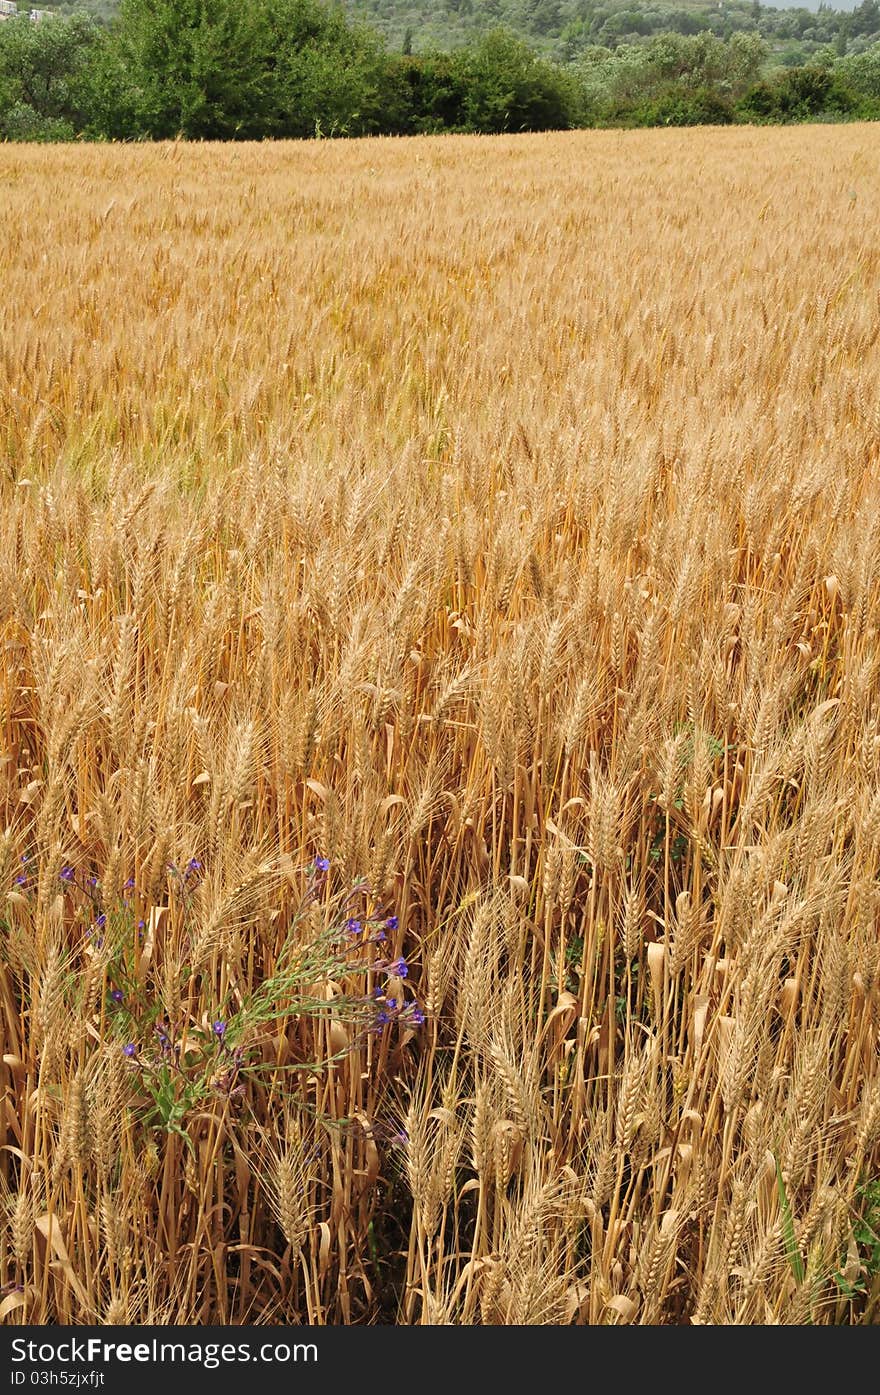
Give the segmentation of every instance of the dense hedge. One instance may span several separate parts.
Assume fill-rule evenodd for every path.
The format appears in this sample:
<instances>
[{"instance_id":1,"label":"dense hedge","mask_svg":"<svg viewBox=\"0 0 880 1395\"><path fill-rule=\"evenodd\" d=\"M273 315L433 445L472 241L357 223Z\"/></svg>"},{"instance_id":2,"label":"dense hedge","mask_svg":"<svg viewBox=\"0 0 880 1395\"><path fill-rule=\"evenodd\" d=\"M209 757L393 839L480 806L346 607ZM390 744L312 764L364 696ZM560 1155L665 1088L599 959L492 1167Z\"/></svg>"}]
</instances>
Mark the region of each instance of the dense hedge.
<instances>
[{"instance_id":1,"label":"dense hedge","mask_svg":"<svg viewBox=\"0 0 880 1395\"><path fill-rule=\"evenodd\" d=\"M78 15L32 23L24 16L0 23L0 138L12 140L117 139L234 139L468 131L486 133L596 126L688 125L880 118L880 43L857 56L767 73L767 49L757 35L663 34L638 45L586 48L576 62L562 67L536 55L524 41L501 29L451 53L390 54L376 33L317 0L255 0L247 6L232 0L124 0L118 15L108 26Z\"/></svg>"}]
</instances>

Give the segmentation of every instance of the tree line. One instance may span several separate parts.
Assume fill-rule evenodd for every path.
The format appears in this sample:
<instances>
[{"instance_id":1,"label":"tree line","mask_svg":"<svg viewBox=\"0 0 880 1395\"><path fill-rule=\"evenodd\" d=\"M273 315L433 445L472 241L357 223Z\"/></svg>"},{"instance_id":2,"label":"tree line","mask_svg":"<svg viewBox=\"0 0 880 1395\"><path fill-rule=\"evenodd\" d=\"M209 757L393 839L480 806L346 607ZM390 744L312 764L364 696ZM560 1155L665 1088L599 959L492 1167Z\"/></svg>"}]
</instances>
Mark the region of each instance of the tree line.
<instances>
[{"instance_id":1,"label":"tree line","mask_svg":"<svg viewBox=\"0 0 880 1395\"><path fill-rule=\"evenodd\" d=\"M500 25L529 40L545 55L566 63L589 44L613 48L669 32L692 35L708 31L725 40L737 32L756 33L767 42L774 60L785 67L804 63L830 44L839 57L859 50L880 39L880 0L862 0L853 11L836 10L820 3L817 10L803 7L780 9L751 0L703 0L699 3L676 0L347 0L350 10L374 25L391 48L411 48L418 52L432 47L453 48L467 43L488 28Z\"/></svg>"},{"instance_id":2,"label":"tree line","mask_svg":"<svg viewBox=\"0 0 880 1395\"><path fill-rule=\"evenodd\" d=\"M880 42L843 58L830 49L808 64L767 72L768 44L756 33L658 34L638 44L587 45L564 65L536 53L523 39L500 27L455 50L415 54L389 50L375 30L316 0L125 0L107 25L79 13L34 23L22 16L0 23L0 139L13 140L249 139L566 129L587 126L689 125L880 118Z\"/></svg>"}]
</instances>

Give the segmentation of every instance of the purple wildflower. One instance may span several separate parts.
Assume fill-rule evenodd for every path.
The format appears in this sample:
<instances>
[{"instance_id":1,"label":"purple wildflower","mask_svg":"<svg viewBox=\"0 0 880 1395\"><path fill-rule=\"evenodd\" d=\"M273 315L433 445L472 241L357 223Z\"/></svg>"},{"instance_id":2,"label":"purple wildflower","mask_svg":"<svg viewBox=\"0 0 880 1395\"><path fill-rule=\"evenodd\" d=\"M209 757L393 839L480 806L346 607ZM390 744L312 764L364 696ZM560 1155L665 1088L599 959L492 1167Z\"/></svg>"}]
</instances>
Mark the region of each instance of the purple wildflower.
<instances>
[{"instance_id":1,"label":"purple wildflower","mask_svg":"<svg viewBox=\"0 0 880 1395\"><path fill-rule=\"evenodd\" d=\"M345 923L345 930L351 935L358 935L362 932L363 926L360 920L350 916Z\"/></svg>"},{"instance_id":2,"label":"purple wildflower","mask_svg":"<svg viewBox=\"0 0 880 1395\"><path fill-rule=\"evenodd\" d=\"M408 1020L412 1025L420 1026L424 1024L426 1020L426 1015L424 1009L417 1004L412 1004L407 1013Z\"/></svg>"},{"instance_id":3,"label":"purple wildflower","mask_svg":"<svg viewBox=\"0 0 880 1395\"><path fill-rule=\"evenodd\" d=\"M393 932L398 929L399 922L397 915L392 915L385 920L385 925L386 929Z\"/></svg>"},{"instance_id":4,"label":"purple wildflower","mask_svg":"<svg viewBox=\"0 0 880 1395\"><path fill-rule=\"evenodd\" d=\"M19 873L14 880L16 886L26 886L28 883L28 876L24 873Z\"/></svg>"},{"instance_id":5,"label":"purple wildflower","mask_svg":"<svg viewBox=\"0 0 880 1395\"><path fill-rule=\"evenodd\" d=\"M106 923L106 914L104 913L99 914L94 923L95 928L103 928Z\"/></svg>"},{"instance_id":6,"label":"purple wildflower","mask_svg":"<svg viewBox=\"0 0 880 1395\"><path fill-rule=\"evenodd\" d=\"M123 889L127 891L133 889L135 885L135 881L133 877L130 877L125 881Z\"/></svg>"},{"instance_id":7,"label":"purple wildflower","mask_svg":"<svg viewBox=\"0 0 880 1395\"><path fill-rule=\"evenodd\" d=\"M387 998L386 1001L386 1008L388 1012L392 1012L396 1011L397 1007L397 998Z\"/></svg>"},{"instance_id":8,"label":"purple wildflower","mask_svg":"<svg viewBox=\"0 0 880 1395\"><path fill-rule=\"evenodd\" d=\"M212 1031L217 1038L222 1038L226 1031L226 1022L222 1020L217 1020L212 1025Z\"/></svg>"},{"instance_id":9,"label":"purple wildflower","mask_svg":"<svg viewBox=\"0 0 880 1395\"><path fill-rule=\"evenodd\" d=\"M323 856L317 856L314 861L315 870L322 872L328 872L330 864L329 859Z\"/></svg>"},{"instance_id":10,"label":"purple wildflower","mask_svg":"<svg viewBox=\"0 0 880 1395\"><path fill-rule=\"evenodd\" d=\"M61 870L60 875L61 880L69 883L75 881L75 872L74 868L68 865L64 865Z\"/></svg>"},{"instance_id":11,"label":"purple wildflower","mask_svg":"<svg viewBox=\"0 0 880 1395\"><path fill-rule=\"evenodd\" d=\"M135 1043L129 1041L123 1048L123 1055L129 1058L134 1058L137 1053L137 1047Z\"/></svg>"},{"instance_id":12,"label":"purple wildflower","mask_svg":"<svg viewBox=\"0 0 880 1395\"><path fill-rule=\"evenodd\" d=\"M124 1002L124 993L119 989L115 989L110 992L110 997L113 1002L120 1004Z\"/></svg>"},{"instance_id":13,"label":"purple wildflower","mask_svg":"<svg viewBox=\"0 0 880 1395\"><path fill-rule=\"evenodd\" d=\"M405 959L401 957L392 962L388 966L388 972L402 978L407 978L409 970Z\"/></svg>"}]
</instances>

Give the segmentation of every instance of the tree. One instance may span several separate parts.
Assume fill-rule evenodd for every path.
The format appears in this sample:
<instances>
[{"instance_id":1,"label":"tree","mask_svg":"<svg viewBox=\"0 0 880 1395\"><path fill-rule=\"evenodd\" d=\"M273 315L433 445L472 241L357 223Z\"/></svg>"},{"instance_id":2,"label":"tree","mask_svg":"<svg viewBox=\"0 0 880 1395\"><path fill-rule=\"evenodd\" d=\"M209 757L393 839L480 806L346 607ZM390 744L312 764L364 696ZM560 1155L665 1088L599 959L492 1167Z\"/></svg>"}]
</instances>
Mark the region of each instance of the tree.
<instances>
[{"instance_id":1,"label":"tree","mask_svg":"<svg viewBox=\"0 0 880 1395\"><path fill-rule=\"evenodd\" d=\"M880 43L876 43L862 53L848 57L837 65L836 69L855 92L864 97L880 100Z\"/></svg>"},{"instance_id":2,"label":"tree","mask_svg":"<svg viewBox=\"0 0 880 1395\"><path fill-rule=\"evenodd\" d=\"M880 2L876 0L862 0L862 2L848 17L850 32L853 36L875 34L880 30Z\"/></svg>"},{"instance_id":3,"label":"tree","mask_svg":"<svg viewBox=\"0 0 880 1395\"><path fill-rule=\"evenodd\" d=\"M328 8L318 0L270 0L267 10L271 58L269 87L270 111L265 133L285 137L304 137L314 135L353 135L402 130L406 123L405 85L395 64L391 62L377 34L363 26L350 23L341 7Z\"/></svg>"},{"instance_id":4,"label":"tree","mask_svg":"<svg viewBox=\"0 0 880 1395\"><path fill-rule=\"evenodd\" d=\"M448 53L430 51L416 56L401 55L397 62L397 69L400 81L405 85L406 118L397 129L405 134L422 134L465 129L465 104L467 96L467 86L461 63Z\"/></svg>"},{"instance_id":5,"label":"tree","mask_svg":"<svg viewBox=\"0 0 880 1395\"><path fill-rule=\"evenodd\" d=\"M0 137L15 140L70 140L82 130L87 121L87 95L86 76L90 55L98 37L97 27L87 17L53 18L33 24L25 14L0 23Z\"/></svg>"},{"instance_id":6,"label":"tree","mask_svg":"<svg viewBox=\"0 0 880 1395\"><path fill-rule=\"evenodd\" d=\"M575 122L576 92L574 83L565 73L537 57L524 42L503 29L495 29L488 34L474 47L456 54L456 65L465 83L464 122L469 129L486 133L528 130L569 129Z\"/></svg>"},{"instance_id":7,"label":"tree","mask_svg":"<svg viewBox=\"0 0 880 1395\"><path fill-rule=\"evenodd\" d=\"M191 139L244 138L260 135L266 102L265 77L268 50L264 5L238 3L234 0L123 0L109 53L105 58L106 72L125 89L118 94L127 111L132 134L165 139L179 134Z\"/></svg>"}]
</instances>

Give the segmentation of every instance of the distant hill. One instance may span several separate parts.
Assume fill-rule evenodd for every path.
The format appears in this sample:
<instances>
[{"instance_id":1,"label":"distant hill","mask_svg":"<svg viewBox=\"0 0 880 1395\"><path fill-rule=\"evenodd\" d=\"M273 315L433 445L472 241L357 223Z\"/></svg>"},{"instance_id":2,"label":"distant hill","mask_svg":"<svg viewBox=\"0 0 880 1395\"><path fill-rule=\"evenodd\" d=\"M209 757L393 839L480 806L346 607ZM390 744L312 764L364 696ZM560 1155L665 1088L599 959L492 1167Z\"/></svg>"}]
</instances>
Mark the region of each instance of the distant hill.
<instances>
[{"instance_id":1,"label":"distant hill","mask_svg":"<svg viewBox=\"0 0 880 1395\"><path fill-rule=\"evenodd\" d=\"M34 4L42 10L53 12L63 16L79 13L89 14L100 20L105 21L111 18L118 8L118 0L65 0L61 3L47 3L47 0L34 0ZM19 0L19 10L27 12L32 6Z\"/></svg>"},{"instance_id":2,"label":"distant hill","mask_svg":"<svg viewBox=\"0 0 880 1395\"><path fill-rule=\"evenodd\" d=\"M776 61L790 67L807 61L815 54L831 45L839 55L855 52L880 37L880 5L877 0L842 0L839 8L785 4L771 8L746 0L650 0L345 0L347 10L375 27L392 47L423 51L430 48L452 49L498 25L509 28L560 61L571 61L587 45L615 47L622 43L638 43L664 31L691 34L706 30L726 38L739 31L759 34L768 44Z\"/></svg>"},{"instance_id":3,"label":"distant hill","mask_svg":"<svg viewBox=\"0 0 880 1395\"><path fill-rule=\"evenodd\" d=\"M591 44L614 48L623 43L640 43L663 31L691 34L706 30L726 39L736 32L757 33L768 43L774 62L793 67L832 47L838 55L857 52L880 38L880 0L838 0L833 8L819 1L782 0L772 8L751 0L340 0L347 12L377 30L391 49L418 52L459 47L498 26L508 28L560 62L572 61ZM85 11L106 22L118 8L118 0L66 0L54 5L43 0L42 7L63 14Z\"/></svg>"}]
</instances>

